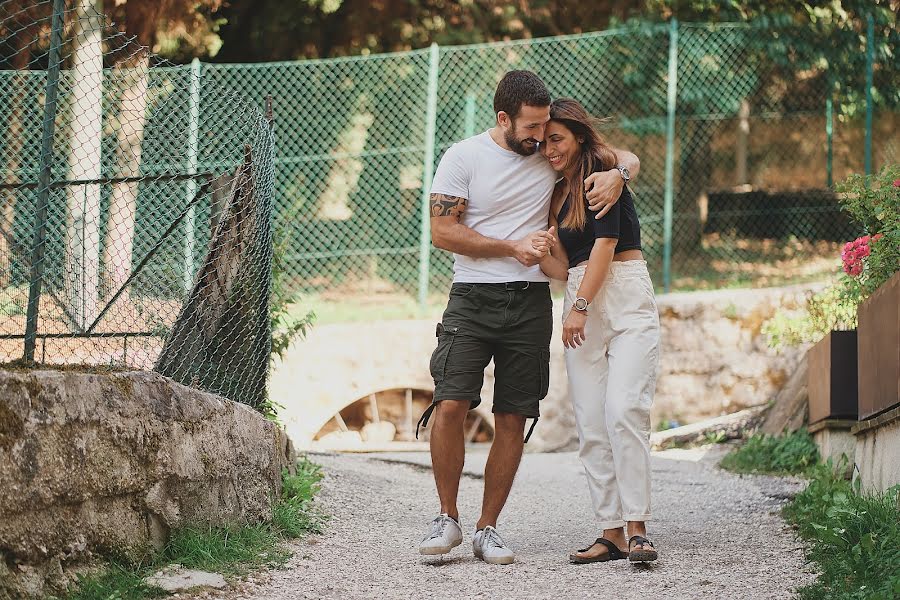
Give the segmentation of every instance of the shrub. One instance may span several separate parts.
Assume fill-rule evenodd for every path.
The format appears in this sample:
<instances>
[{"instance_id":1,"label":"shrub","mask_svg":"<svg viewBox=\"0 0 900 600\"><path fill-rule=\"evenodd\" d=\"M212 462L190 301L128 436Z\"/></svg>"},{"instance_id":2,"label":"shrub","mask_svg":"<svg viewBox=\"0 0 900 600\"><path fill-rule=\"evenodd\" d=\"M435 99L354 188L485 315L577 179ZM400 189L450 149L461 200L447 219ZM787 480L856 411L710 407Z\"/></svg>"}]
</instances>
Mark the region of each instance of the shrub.
<instances>
[{"instance_id":1,"label":"shrub","mask_svg":"<svg viewBox=\"0 0 900 600\"><path fill-rule=\"evenodd\" d=\"M824 598L887 600L900 597L900 485L883 494L860 494L858 487L836 474L831 464L815 468L809 486L784 508L783 513L786 519L796 527L800 536L808 542L807 557L818 564L819 576L815 582L798 590L800 599L817 600Z\"/></svg>"},{"instance_id":2,"label":"shrub","mask_svg":"<svg viewBox=\"0 0 900 600\"><path fill-rule=\"evenodd\" d=\"M857 306L900 269L900 164L884 166L879 173L867 177L852 175L837 185L842 207L868 233L844 245L841 255L843 269L832 286L809 297L802 311L780 311L763 325L762 331L767 335L769 345L775 348L797 345L818 340L830 331L854 329L857 325Z\"/></svg>"},{"instance_id":3,"label":"shrub","mask_svg":"<svg viewBox=\"0 0 900 600\"><path fill-rule=\"evenodd\" d=\"M744 445L728 454L721 462L722 468L739 473L788 475L805 473L819 461L818 448L805 429L782 436L771 436L756 434L750 437Z\"/></svg>"}]
</instances>

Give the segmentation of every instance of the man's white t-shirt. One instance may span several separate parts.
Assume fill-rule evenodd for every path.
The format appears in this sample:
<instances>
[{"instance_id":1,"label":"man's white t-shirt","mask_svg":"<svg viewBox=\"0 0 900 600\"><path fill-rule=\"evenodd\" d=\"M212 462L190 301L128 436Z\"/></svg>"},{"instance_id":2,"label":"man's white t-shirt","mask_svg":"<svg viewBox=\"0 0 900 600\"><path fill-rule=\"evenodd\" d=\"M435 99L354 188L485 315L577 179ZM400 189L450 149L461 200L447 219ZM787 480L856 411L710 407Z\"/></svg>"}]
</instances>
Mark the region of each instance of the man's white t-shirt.
<instances>
[{"instance_id":1,"label":"man's white t-shirt","mask_svg":"<svg viewBox=\"0 0 900 600\"><path fill-rule=\"evenodd\" d=\"M488 131L456 143L447 150L441 160L433 180L431 193L467 198L468 202L460 222L485 237L501 240L518 240L534 232L547 229L551 197L557 176L545 158L538 152L530 156L524 156L499 146ZM513 258L474 258L454 253L454 282L473 283L497 283L519 281L549 281L538 266L526 267Z\"/></svg>"}]
</instances>

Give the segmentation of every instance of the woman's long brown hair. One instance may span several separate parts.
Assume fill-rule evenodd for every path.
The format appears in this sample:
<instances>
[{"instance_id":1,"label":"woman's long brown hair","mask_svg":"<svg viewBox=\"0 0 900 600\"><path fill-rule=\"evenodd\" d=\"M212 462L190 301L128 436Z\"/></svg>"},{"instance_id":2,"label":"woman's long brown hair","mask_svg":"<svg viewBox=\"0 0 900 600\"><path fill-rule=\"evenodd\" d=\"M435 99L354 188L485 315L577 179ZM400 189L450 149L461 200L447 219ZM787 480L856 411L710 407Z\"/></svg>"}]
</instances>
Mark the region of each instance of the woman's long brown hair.
<instances>
[{"instance_id":1,"label":"woman's long brown hair","mask_svg":"<svg viewBox=\"0 0 900 600\"><path fill-rule=\"evenodd\" d=\"M561 98L553 101L550 107L550 119L566 126L574 135L577 142L580 137L584 140L580 144L580 156L574 159L577 165L572 176L568 180L569 192L572 199L580 199L582 203L586 203L584 180L596 170L609 170L619 163L616 154L597 132L594 124L596 120L588 114L584 107L576 100L568 98ZM569 229L583 230L586 223L585 211L577 208L584 205L571 201L568 213L560 225Z\"/></svg>"}]
</instances>

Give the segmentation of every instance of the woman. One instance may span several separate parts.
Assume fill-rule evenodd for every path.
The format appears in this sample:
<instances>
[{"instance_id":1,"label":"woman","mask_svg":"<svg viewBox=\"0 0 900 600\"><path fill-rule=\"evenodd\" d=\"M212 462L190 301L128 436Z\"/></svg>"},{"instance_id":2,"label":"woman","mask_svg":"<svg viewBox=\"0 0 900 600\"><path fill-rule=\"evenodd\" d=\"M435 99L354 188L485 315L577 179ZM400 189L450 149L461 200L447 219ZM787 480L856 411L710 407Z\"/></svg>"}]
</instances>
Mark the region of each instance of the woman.
<instances>
[{"instance_id":1,"label":"woman","mask_svg":"<svg viewBox=\"0 0 900 600\"><path fill-rule=\"evenodd\" d=\"M561 176L553 195L550 224L558 230L559 241L540 265L549 277L567 280L563 336L567 371L580 441L579 454L586 473L594 509L603 533L592 545L569 556L572 563L600 562L627 558L634 563L656 560L658 551L646 537L645 523L650 517L649 416L659 359L659 319L651 281L641 250L639 223L630 191L625 186L617 203L600 219L586 207L583 180L593 172L617 168L617 156L597 133L586 110L573 99L558 99L551 104L551 119L545 131L544 156Z\"/></svg>"}]
</instances>

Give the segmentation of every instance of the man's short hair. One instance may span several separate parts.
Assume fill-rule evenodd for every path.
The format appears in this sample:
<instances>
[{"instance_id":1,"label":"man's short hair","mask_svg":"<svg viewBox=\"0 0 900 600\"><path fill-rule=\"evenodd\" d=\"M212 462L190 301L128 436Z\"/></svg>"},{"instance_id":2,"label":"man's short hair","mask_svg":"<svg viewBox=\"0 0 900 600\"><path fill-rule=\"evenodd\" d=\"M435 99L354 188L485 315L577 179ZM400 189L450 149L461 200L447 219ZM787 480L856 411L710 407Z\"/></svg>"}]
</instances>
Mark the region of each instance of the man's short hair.
<instances>
[{"instance_id":1,"label":"man's short hair","mask_svg":"<svg viewBox=\"0 0 900 600\"><path fill-rule=\"evenodd\" d=\"M505 112L512 120L517 117L523 105L538 107L550 106L551 100L549 92L543 81L535 73L525 70L514 70L506 73L497 86L494 98L494 113L496 114L501 111Z\"/></svg>"}]
</instances>

